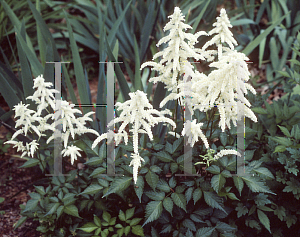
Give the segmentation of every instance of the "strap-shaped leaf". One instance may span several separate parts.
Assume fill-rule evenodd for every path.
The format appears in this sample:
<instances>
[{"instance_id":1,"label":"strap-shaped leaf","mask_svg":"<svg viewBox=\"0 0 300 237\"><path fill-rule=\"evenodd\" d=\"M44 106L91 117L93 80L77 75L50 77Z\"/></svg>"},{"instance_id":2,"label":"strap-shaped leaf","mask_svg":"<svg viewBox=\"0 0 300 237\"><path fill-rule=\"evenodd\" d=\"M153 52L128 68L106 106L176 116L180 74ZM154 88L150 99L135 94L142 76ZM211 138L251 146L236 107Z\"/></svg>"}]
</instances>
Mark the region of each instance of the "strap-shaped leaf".
<instances>
[{"instance_id":1,"label":"strap-shaped leaf","mask_svg":"<svg viewBox=\"0 0 300 237\"><path fill-rule=\"evenodd\" d=\"M69 21L68 17L65 11L64 12L66 21L69 34L70 46L71 48L74 65L76 80L77 85L81 103L84 104L91 104L91 102L89 99L88 93L88 89L87 85L85 81L85 76L83 70L83 65L82 65L80 57L78 48L74 37L72 28ZM83 114L87 113L91 111L91 108L87 107L83 107Z\"/></svg>"}]
</instances>

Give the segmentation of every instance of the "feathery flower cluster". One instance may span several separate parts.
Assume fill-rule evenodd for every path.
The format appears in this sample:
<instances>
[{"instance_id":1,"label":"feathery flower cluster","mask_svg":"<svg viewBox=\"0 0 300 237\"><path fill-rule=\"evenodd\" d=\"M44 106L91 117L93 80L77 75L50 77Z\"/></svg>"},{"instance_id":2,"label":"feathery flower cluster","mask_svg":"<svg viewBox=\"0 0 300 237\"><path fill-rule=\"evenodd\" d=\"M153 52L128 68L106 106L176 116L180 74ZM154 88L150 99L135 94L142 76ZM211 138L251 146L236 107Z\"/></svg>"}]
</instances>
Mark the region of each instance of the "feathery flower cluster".
<instances>
[{"instance_id":1,"label":"feathery flower cluster","mask_svg":"<svg viewBox=\"0 0 300 237\"><path fill-rule=\"evenodd\" d=\"M202 59L202 60L206 59L202 56L201 50L194 48L194 45L198 42L197 39L202 35L206 35L206 32L202 31L195 34L187 33L183 32L183 30L189 29L193 28L190 25L183 23L184 17L179 7L175 7L174 14L168 17L171 19L169 23L167 23L163 30L165 31L170 30L169 35L164 37L160 39L156 46L158 47L164 43L168 43L168 47L166 47L163 51L156 53L153 57L153 61L157 58L162 56L162 60L158 63L154 62L147 62L142 64L140 70L147 66L153 66L153 70L157 71L161 74L157 77L153 77L148 81L155 83L159 81L163 82L168 90L174 93L177 93L177 87L178 85L177 80L178 74L182 75L184 72L184 66L188 58L192 57L197 60ZM184 41L186 40L190 41L187 43ZM166 65L162 64L166 63Z\"/></svg>"},{"instance_id":2,"label":"feathery flower cluster","mask_svg":"<svg viewBox=\"0 0 300 237\"><path fill-rule=\"evenodd\" d=\"M27 99L30 99L37 104L37 112L26 108L30 105L24 105L21 101L18 105L14 106L15 114L16 118L21 117L16 122L16 127L23 126L23 127L14 133L10 141L7 141L8 144L12 144L17 147L17 151L23 151L21 157L27 154L29 156L34 157L34 153L38 150L38 144L36 140L34 140L24 146L23 142L18 142L13 140L19 135L24 133L26 137L28 131L34 131L39 137L46 136L44 133L46 130L55 131L55 119L54 114L48 111L48 115L41 117L42 112L47 109L49 104L53 111L55 110L55 99L52 93L58 93L58 91L54 89L48 89L54 85L50 82L46 82L42 75L41 75L34 79L34 87L36 90L32 96L28 96ZM73 109L74 104L70 105L67 101L61 100L61 111L58 111L61 115L63 127L62 141L64 142L64 149L61 154L65 156L71 156L71 161L72 165L77 156L81 156L78 151L82 151L78 147L71 145L72 146L67 146L70 133L74 140L76 134L81 135L85 133L92 133L99 136L98 132L92 129L85 128L86 121L93 121L89 116L95 112L90 112L81 117L77 118L75 117L75 113L83 114L77 109ZM47 144L54 139L54 134L47 139ZM52 123L47 122L52 119ZM33 124L38 121L38 125ZM76 127L72 126L76 124Z\"/></svg>"},{"instance_id":3,"label":"feathery flower cluster","mask_svg":"<svg viewBox=\"0 0 300 237\"><path fill-rule=\"evenodd\" d=\"M170 119L163 116L166 114L172 115L169 110L160 111L153 109L153 107L148 101L147 94L138 90L133 93L128 93L131 99L123 103L116 103L117 109L118 111L122 110L122 111L119 117L109 122L108 127L112 126L114 124L119 122L123 122L119 129L117 134L118 138L116 142L117 146L123 136L127 145L128 135L125 129L128 124L132 124L132 129L128 131L131 132L133 137L133 141L134 155L132 155L133 159L130 164L133 165L134 175L134 180L136 184L137 170L140 165L141 165L140 160L144 160L139 156L138 147L138 133L145 133L149 136L150 140L153 140L153 135L151 129L151 127L161 122L168 123L175 127L177 125ZM108 137L107 134L103 134L95 140L91 148L94 148L102 140ZM159 117L153 117L152 113L158 116Z\"/></svg>"},{"instance_id":4,"label":"feathery flower cluster","mask_svg":"<svg viewBox=\"0 0 300 237\"><path fill-rule=\"evenodd\" d=\"M36 115L41 115L42 111L48 107L49 104L54 111L55 109L55 105L53 93L60 93L56 90L54 89L48 89L48 88L53 86L54 85L50 82L45 82L45 80L43 77L43 75L41 75L34 79L34 84L33 88L35 89L36 88L37 89L32 96L28 96L27 99L31 99L33 102L34 100L37 105L38 103L37 111Z\"/></svg>"}]
</instances>

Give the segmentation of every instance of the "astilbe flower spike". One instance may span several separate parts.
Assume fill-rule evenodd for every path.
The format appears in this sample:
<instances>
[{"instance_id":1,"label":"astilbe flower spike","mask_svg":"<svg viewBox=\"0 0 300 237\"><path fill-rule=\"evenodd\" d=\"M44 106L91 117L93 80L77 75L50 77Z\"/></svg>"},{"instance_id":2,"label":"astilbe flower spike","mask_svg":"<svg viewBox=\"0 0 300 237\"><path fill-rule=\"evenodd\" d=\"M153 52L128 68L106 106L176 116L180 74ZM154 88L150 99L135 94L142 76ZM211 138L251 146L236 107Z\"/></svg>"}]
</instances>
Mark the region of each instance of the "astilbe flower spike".
<instances>
[{"instance_id":1,"label":"astilbe flower spike","mask_svg":"<svg viewBox=\"0 0 300 237\"><path fill-rule=\"evenodd\" d=\"M134 155L132 155L133 159L130 164L133 165L134 175L134 180L135 184L137 180L137 167L140 166L140 160L144 160L139 156L138 147L138 133L145 133L149 136L150 140L153 140L153 135L151 129L154 125L158 124L159 122L168 123L175 127L177 125L170 119L163 116L166 114L172 115L169 110L159 111L153 108L153 106L148 102L147 94L138 90L133 93L128 93L131 99L123 103L117 102L116 104L118 111L122 110L122 111L119 117L109 122L108 127L109 127L118 122L122 122L122 125L120 127L116 136L123 137L128 141L128 137L127 133L125 129L128 124L132 124L132 128L128 131L132 133L133 143ZM92 150L102 140L108 137L106 133L100 136L96 139L92 145ZM118 145L121 139L116 140L116 145ZM152 114L159 116L155 118Z\"/></svg>"}]
</instances>

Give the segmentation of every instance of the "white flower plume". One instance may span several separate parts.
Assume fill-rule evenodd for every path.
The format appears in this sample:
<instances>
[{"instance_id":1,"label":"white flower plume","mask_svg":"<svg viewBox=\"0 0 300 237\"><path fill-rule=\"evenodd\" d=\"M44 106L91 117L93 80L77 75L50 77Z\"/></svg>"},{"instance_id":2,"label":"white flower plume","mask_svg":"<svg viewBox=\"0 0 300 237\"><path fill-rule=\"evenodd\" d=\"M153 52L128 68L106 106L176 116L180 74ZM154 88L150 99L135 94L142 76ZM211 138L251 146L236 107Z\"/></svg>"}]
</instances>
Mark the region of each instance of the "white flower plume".
<instances>
[{"instance_id":1,"label":"white flower plume","mask_svg":"<svg viewBox=\"0 0 300 237\"><path fill-rule=\"evenodd\" d=\"M72 166L74 162L75 159L76 161L78 156L81 157L81 153L80 155L79 151L83 151L81 149L76 146L71 145L71 146L66 147L64 150L63 149L61 153L64 157L68 156L71 156L71 162Z\"/></svg>"},{"instance_id":2,"label":"white flower plume","mask_svg":"<svg viewBox=\"0 0 300 237\"><path fill-rule=\"evenodd\" d=\"M214 157L215 161L216 160L224 156L229 155L236 155L241 156L241 154L235 150L221 150L221 151L217 153Z\"/></svg>"},{"instance_id":3,"label":"white flower plume","mask_svg":"<svg viewBox=\"0 0 300 237\"><path fill-rule=\"evenodd\" d=\"M74 139L76 134L81 135L85 133L93 133L98 136L100 136L98 132L92 129L89 129L85 127L86 121L91 121L93 120L87 116L91 116L94 112L90 112L86 114L82 117L76 118L75 115L76 113L81 114L83 113L80 110L72 108L76 105L72 104L68 104L70 103L62 99L61 104L61 116L62 124L63 128L62 129L64 133L62 135L62 139L64 142L64 146L66 149L70 133L73 139ZM47 140L47 144L52 140L54 139L54 134ZM53 122L51 126L53 127L55 126L55 122ZM52 118L53 120L53 115Z\"/></svg>"},{"instance_id":4,"label":"white flower plume","mask_svg":"<svg viewBox=\"0 0 300 237\"><path fill-rule=\"evenodd\" d=\"M170 20L164 28L164 31L170 30L169 35L164 37L157 43L157 47L163 43L168 43L168 47L167 47L162 51L157 53L153 56L153 60L154 60L162 55L162 59L159 63L153 62L146 62L141 65L141 70L147 66L153 66L153 70L159 71L160 76L151 78L149 81L155 83L159 81L163 82L166 86L169 91L176 92L177 84L177 80L178 74L181 75L184 73L184 65L187 61L188 58L192 57L197 60L202 59L202 60L206 59L201 55L202 50L194 48L194 44L198 43L197 38L202 35L206 35L206 32L202 31L197 33L194 35L190 33L185 33L184 30L193 28L189 25L184 23L183 24L184 18L179 7L175 7L174 12L170 17L169 15ZM185 40L189 40L187 44ZM164 66L164 62L166 65Z\"/></svg>"},{"instance_id":5,"label":"white flower plume","mask_svg":"<svg viewBox=\"0 0 300 237\"><path fill-rule=\"evenodd\" d=\"M153 108L153 106L148 102L147 94L139 90L133 93L128 93L131 99L122 103L119 102L115 104L118 108L118 111L122 110L122 111L119 117L111 121L107 126L109 127L118 122L123 122L118 131L117 136L122 136L127 138L129 137L121 133L128 133L124 130L129 123L134 127L129 131L133 133L133 143L134 153L138 153L138 133L145 133L149 136L150 140L153 140L153 135L151 129L151 127L161 122L168 123L175 127L177 125L170 119L163 116L166 114L172 115L169 110L159 111ZM108 136L103 134L93 142L92 148L94 148L99 142ZM155 114L160 117L154 117L150 114ZM118 143L115 144L118 145Z\"/></svg>"},{"instance_id":6,"label":"white flower plume","mask_svg":"<svg viewBox=\"0 0 300 237\"><path fill-rule=\"evenodd\" d=\"M209 146L207 139L203 133L201 129L201 125L202 127L203 123L195 123L197 122L195 118L192 122L190 121L188 121L184 123L184 127L182 131L182 136L186 135L187 137L188 135L188 141L191 145L193 147L196 142L197 142L199 137L200 137L208 150Z\"/></svg>"},{"instance_id":7,"label":"white flower plume","mask_svg":"<svg viewBox=\"0 0 300 237\"><path fill-rule=\"evenodd\" d=\"M25 133L25 136L27 136L27 133L29 129L31 129L36 132L37 136L41 136L41 134L38 129L33 123L37 121L40 121L42 118L36 115L35 111L34 111L27 108L29 105L29 104L26 105L22 104L22 100L18 105L15 105L13 110L15 110L15 118L21 117L20 118L16 120L16 128L22 126L24 127L20 130L14 133L14 134L11 140L12 140L18 135L23 132Z\"/></svg>"},{"instance_id":8,"label":"white flower plume","mask_svg":"<svg viewBox=\"0 0 300 237\"><path fill-rule=\"evenodd\" d=\"M53 93L58 93L60 92L54 89L48 89L48 88L53 86L54 85L50 82L45 82L45 80L43 77L43 75L41 75L34 79L34 84L33 88L37 88L37 89L32 96L28 96L27 99L31 99L33 101L38 105L37 110L38 108L37 114L40 115L43 110L47 108L48 105L50 105L54 111L55 109L55 105Z\"/></svg>"},{"instance_id":9,"label":"white flower plume","mask_svg":"<svg viewBox=\"0 0 300 237\"><path fill-rule=\"evenodd\" d=\"M141 168L141 161L145 162L144 161L144 160L139 154L133 153L132 152L131 157L132 159L129 166L133 166L133 175L135 185L137 181L138 169L140 166Z\"/></svg>"},{"instance_id":10,"label":"white flower plume","mask_svg":"<svg viewBox=\"0 0 300 237\"><path fill-rule=\"evenodd\" d=\"M207 34L211 35L216 34L212 39L207 42L206 43L202 48L202 50L204 50L211 45L216 44L218 48L218 51L219 59L222 55L222 43L227 43L232 51L234 49L234 45L238 45L236 41L233 37L233 35L229 28L233 27L230 23L230 22L226 13L225 9L221 9L219 18L218 16L217 18L217 22L216 22L212 25L216 27ZM212 51L208 52L211 54Z\"/></svg>"}]
</instances>

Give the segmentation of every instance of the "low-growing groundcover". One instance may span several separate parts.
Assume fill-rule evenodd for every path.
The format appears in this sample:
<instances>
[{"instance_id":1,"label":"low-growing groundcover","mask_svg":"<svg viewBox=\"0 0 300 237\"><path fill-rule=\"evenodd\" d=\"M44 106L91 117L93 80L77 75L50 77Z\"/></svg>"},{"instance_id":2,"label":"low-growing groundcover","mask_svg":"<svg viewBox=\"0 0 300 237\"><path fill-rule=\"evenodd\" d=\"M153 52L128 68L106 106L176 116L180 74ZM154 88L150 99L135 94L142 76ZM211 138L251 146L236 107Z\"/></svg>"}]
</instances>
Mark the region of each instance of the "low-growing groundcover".
<instances>
[{"instance_id":1,"label":"low-growing groundcover","mask_svg":"<svg viewBox=\"0 0 300 237\"><path fill-rule=\"evenodd\" d=\"M153 57L154 62L148 62L140 67L151 66L158 72L158 76L150 79L154 83L163 82L169 94L160 102L160 110L153 109L144 92L138 90L129 94L130 100L115 105L121 116L107 124L111 127L114 123L123 122L117 131L108 128L108 132L101 134L87 126L92 113L83 114L65 101L61 101L63 157L71 157L71 164L85 153L87 159L85 168L70 171L67 176L49 176L49 183L44 186L35 186L36 192L30 193L31 198L25 206L21 205L23 216L16 225L16 229L28 218L38 219L40 226L36 229L46 236L229 236L293 236L300 234L298 225L300 188L298 173L300 130L300 94L297 86L284 97L270 105L263 100L248 83L249 75L246 56L233 48L237 44L230 31L231 24L223 8L211 32L185 33L190 26L186 24L179 8L175 8L164 30L170 33L157 43L168 45ZM40 166L41 170L46 173L53 171L53 142L55 102L51 83L46 83L42 75L34 79L35 94L27 98L37 105L36 111L21 102L15 107L16 127L19 129L7 143L15 146L28 161L22 167ZM236 128L241 108L245 114L245 175L234 176L238 153L236 149ZM115 162L115 176L106 175L106 144L103 139L110 143L112 138L116 139ZM193 160L192 173L199 176L177 176L185 173L185 145L191 145ZM206 74L197 71L188 59L211 62L211 72ZM199 36L212 38L200 49L194 47ZM285 76L298 79L299 67L281 73ZM20 133L32 138L30 144L15 140ZM178 114L185 115L189 109L193 117L192 121L183 121ZM294 49L300 56L297 42ZM261 107L264 102L266 109ZM248 94L248 100L243 96Z\"/></svg>"}]
</instances>

